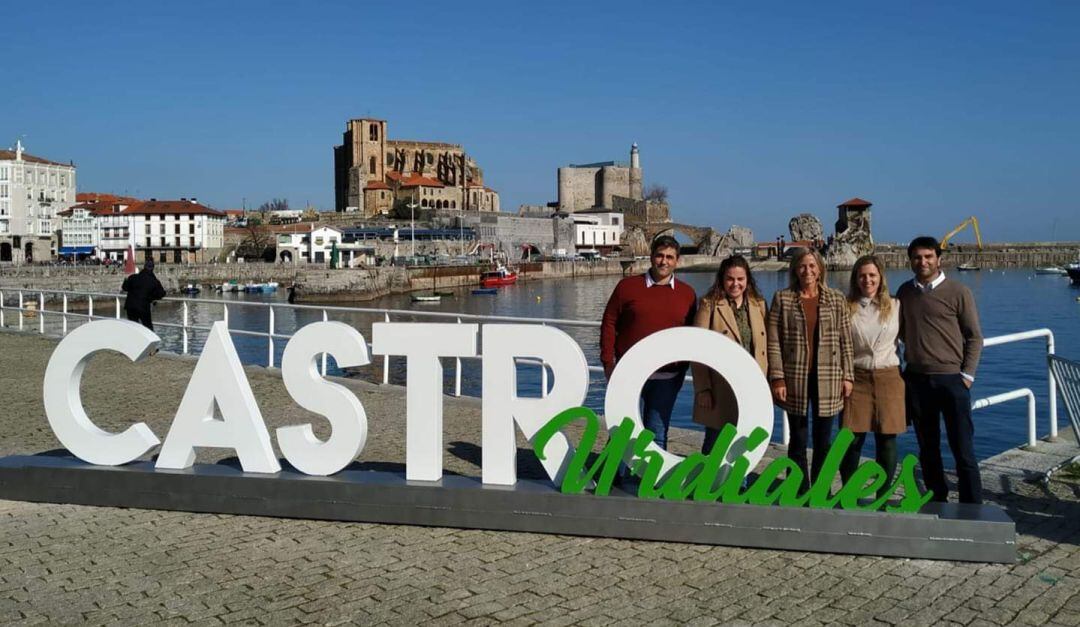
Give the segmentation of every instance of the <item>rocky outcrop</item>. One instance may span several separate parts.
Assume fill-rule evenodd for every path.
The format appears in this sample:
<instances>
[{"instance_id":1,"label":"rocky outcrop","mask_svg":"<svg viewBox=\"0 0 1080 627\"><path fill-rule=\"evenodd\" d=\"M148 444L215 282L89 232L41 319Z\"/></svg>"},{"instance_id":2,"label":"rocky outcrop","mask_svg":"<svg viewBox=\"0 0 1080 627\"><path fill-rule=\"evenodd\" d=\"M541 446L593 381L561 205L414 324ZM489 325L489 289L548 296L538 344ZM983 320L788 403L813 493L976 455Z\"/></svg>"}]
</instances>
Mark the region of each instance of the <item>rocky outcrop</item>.
<instances>
[{"instance_id":1,"label":"rocky outcrop","mask_svg":"<svg viewBox=\"0 0 1080 627\"><path fill-rule=\"evenodd\" d=\"M720 257L729 257L736 248L748 248L754 245L753 232L748 228L734 225L725 233L720 233L713 229L709 229L705 236L698 243L699 254Z\"/></svg>"},{"instance_id":2,"label":"rocky outcrop","mask_svg":"<svg viewBox=\"0 0 1080 627\"><path fill-rule=\"evenodd\" d=\"M650 254L650 242L646 237L645 232L639 227L627 227L623 234L622 245L624 249L629 250L631 255L636 256L646 256Z\"/></svg>"},{"instance_id":3,"label":"rocky outcrop","mask_svg":"<svg viewBox=\"0 0 1080 627\"><path fill-rule=\"evenodd\" d=\"M791 241L820 241L824 240L824 232L822 222L814 215L807 213L803 213L792 218L789 222L789 232L791 237Z\"/></svg>"},{"instance_id":4,"label":"rocky outcrop","mask_svg":"<svg viewBox=\"0 0 1080 627\"><path fill-rule=\"evenodd\" d=\"M826 252L826 262L832 268L850 268L859 257L870 254L874 252L874 243L872 238L869 211L853 212L837 223L837 231L828 244Z\"/></svg>"}]
</instances>

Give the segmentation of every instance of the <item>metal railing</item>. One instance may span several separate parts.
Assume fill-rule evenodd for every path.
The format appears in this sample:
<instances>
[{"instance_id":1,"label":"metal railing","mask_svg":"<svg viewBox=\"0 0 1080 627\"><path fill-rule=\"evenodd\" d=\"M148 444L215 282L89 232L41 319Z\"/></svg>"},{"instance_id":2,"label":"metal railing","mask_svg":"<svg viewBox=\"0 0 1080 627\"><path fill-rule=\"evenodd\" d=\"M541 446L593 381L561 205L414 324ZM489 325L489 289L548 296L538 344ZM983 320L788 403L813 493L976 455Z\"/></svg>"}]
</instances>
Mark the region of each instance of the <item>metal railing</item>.
<instances>
[{"instance_id":1,"label":"metal railing","mask_svg":"<svg viewBox=\"0 0 1080 627\"><path fill-rule=\"evenodd\" d=\"M228 324L230 307L266 309L268 313L268 326L266 332L229 328L230 334L266 338L268 345L266 367L275 368L275 340L288 340L293 335L279 332L275 324L275 310L320 311L322 320L329 320L332 313L363 314L382 317L383 321L390 322L394 318L428 319L458 322L499 322L550 325L560 327L599 328L601 322L565 319L486 315L416 310L310 305L248 301L228 301L216 299L168 297L163 300L181 304L181 322L155 322L155 326L178 329L181 333L180 354L189 354L191 334L196 331L210 332L211 326L191 323L190 308L196 304L221 308L221 320ZM38 318L38 332L45 334L45 315L60 316L62 336L68 332L68 319L121 318L123 294L53 290L16 289L0 291L0 327L7 327L6 312L17 312L19 330L25 330L24 320L31 311ZM1028 447L1037 446L1034 394L1027 388L1020 388L973 401L972 409L977 410L1020 398L1028 399ZM1036 339L1045 339L1047 356L1055 353L1054 335L1050 329L1043 328L1033 330L985 338L984 348ZM1056 383L1047 363L1049 436L1052 440L1058 437ZM517 363L541 367L541 396L546 396L548 385L548 367L540 360L518 357ZM455 358L454 395L461 396L462 358ZM71 297L88 303L87 313L68 311ZM60 311L46 310L46 294L58 297L62 303ZM788 445L790 435L787 415L783 413L781 442ZM383 355L382 384L389 383L389 355ZM109 303L107 316L95 313L95 306L103 301ZM7 295L17 293L17 307L7 306ZM327 356L324 352L321 359L321 372L327 374ZM588 365L589 372L603 374L603 368L598 365ZM25 299L27 294L34 296L32 300Z\"/></svg>"}]
</instances>

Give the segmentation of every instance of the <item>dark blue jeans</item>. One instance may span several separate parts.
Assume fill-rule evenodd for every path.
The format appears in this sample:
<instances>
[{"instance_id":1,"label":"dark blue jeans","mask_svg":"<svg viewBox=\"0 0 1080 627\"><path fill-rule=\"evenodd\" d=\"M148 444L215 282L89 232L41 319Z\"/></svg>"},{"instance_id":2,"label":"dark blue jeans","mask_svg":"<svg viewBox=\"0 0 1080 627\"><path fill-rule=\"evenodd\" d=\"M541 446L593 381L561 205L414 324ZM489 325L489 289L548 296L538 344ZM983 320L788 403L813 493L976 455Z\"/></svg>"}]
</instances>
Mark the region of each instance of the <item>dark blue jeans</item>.
<instances>
[{"instance_id":1,"label":"dark blue jeans","mask_svg":"<svg viewBox=\"0 0 1080 627\"><path fill-rule=\"evenodd\" d=\"M790 430L790 438L788 446L788 456L802 472L803 476L800 492L804 493L809 489L812 482L816 480L831 446L833 426L838 422L838 414L819 416L819 397L816 371L812 371L808 378L808 403L804 414L788 413L788 419ZM807 462L807 443L812 444L813 453L809 469Z\"/></svg>"},{"instance_id":2,"label":"dark blue jeans","mask_svg":"<svg viewBox=\"0 0 1080 627\"><path fill-rule=\"evenodd\" d=\"M906 404L908 420L913 424L920 450L919 459L926 488L933 491L933 501L946 502L949 490L944 471L940 447L942 418L945 426L947 440L955 460L960 503L983 503L981 479L973 447L974 426L971 417L971 398L969 390L960 374L923 374L907 372L903 375L906 383Z\"/></svg>"},{"instance_id":3,"label":"dark blue jeans","mask_svg":"<svg viewBox=\"0 0 1080 627\"><path fill-rule=\"evenodd\" d=\"M648 379L641 390L642 419L644 427L655 434L655 442L660 448L667 449L667 436L671 417L676 400L684 380L684 376L682 372L678 376L668 379Z\"/></svg>"}]
</instances>

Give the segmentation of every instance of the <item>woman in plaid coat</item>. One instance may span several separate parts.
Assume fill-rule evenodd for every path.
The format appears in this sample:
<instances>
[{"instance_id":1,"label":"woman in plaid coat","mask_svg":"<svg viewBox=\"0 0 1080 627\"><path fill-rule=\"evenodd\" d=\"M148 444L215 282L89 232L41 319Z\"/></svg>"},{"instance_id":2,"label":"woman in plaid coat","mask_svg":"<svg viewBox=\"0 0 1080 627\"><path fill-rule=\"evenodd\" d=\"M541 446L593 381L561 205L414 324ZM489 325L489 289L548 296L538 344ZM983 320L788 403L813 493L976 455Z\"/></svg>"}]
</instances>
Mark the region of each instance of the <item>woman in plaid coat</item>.
<instances>
[{"instance_id":1,"label":"woman in plaid coat","mask_svg":"<svg viewBox=\"0 0 1080 627\"><path fill-rule=\"evenodd\" d=\"M844 295L826 286L824 261L818 252L804 249L793 256L789 269L789 287L775 294L768 316L768 376L775 401L787 412L791 435L787 455L802 469L804 492L817 476L831 443L833 426L853 388L854 374L849 312ZM806 454L809 425L812 431L813 460L808 474Z\"/></svg>"}]
</instances>

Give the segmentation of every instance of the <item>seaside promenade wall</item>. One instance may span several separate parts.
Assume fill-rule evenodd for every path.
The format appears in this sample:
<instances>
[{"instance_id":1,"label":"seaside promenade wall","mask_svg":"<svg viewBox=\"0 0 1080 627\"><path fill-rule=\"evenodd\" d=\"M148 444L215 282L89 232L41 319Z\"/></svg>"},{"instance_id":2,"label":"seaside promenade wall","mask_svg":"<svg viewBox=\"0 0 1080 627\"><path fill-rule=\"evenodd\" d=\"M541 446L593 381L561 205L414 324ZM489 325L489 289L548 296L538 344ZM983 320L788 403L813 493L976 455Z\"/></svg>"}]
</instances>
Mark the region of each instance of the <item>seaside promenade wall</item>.
<instances>
[{"instance_id":1,"label":"seaside promenade wall","mask_svg":"<svg viewBox=\"0 0 1080 627\"><path fill-rule=\"evenodd\" d=\"M200 285L205 289L230 281L242 283L275 281L284 286L298 284L298 300L313 302L345 302L370 300L384 295L445 288L478 286L480 273L491 268L484 266L400 267L375 267L332 269L319 266L260 263L237 264L158 264L154 271L168 292L175 293L188 284ZM110 293L118 292L124 277L122 269L116 267L88 266L8 266L0 269L0 290L40 289ZM594 261L550 261L518 264L520 281L541 279L615 275L644 272L648 265L648 260L625 260L610 259ZM687 256L686 266L700 265L716 260L706 256Z\"/></svg>"}]
</instances>

